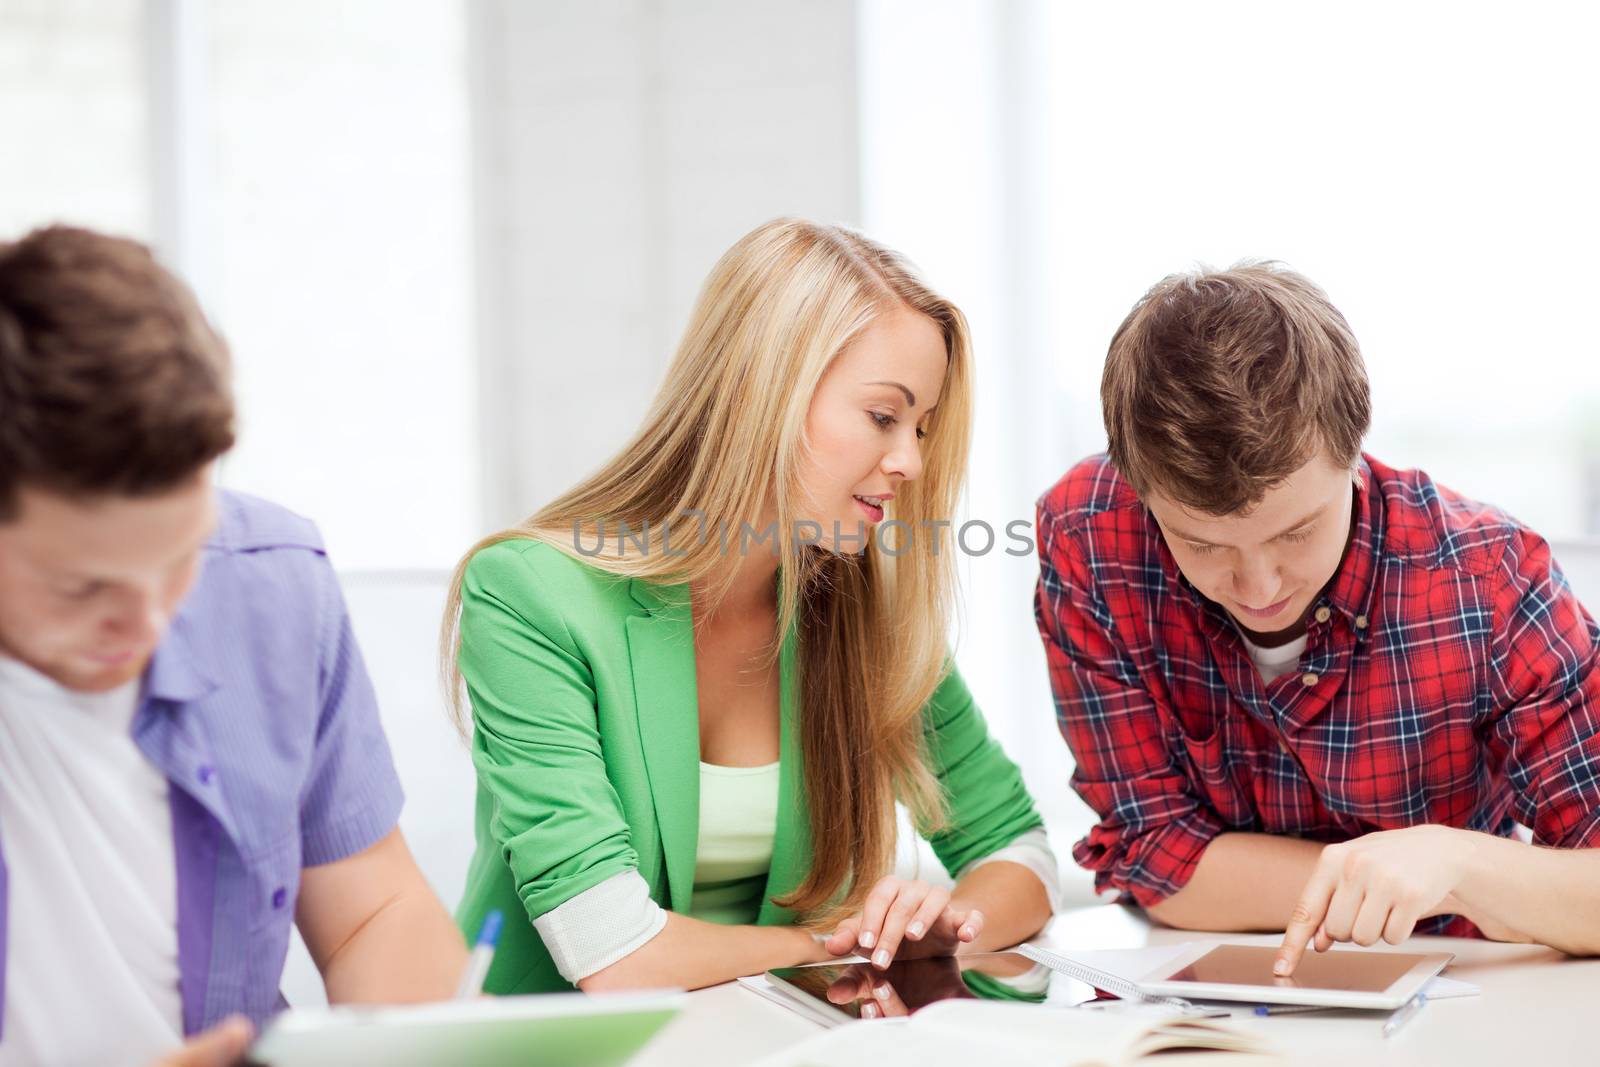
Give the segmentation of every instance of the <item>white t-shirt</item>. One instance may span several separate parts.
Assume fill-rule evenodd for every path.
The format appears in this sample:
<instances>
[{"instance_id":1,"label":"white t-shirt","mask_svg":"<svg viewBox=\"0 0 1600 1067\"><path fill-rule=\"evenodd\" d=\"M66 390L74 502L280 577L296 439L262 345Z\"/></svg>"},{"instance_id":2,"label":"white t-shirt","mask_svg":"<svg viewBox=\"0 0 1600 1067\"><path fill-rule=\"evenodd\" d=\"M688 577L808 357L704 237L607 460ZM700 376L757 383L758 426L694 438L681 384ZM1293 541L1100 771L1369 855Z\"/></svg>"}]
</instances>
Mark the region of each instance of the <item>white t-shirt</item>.
<instances>
[{"instance_id":1,"label":"white t-shirt","mask_svg":"<svg viewBox=\"0 0 1600 1067\"><path fill-rule=\"evenodd\" d=\"M1241 634L1241 639L1250 658L1256 667L1265 684L1269 685L1277 678L1294 670L1308 643L1308 634L1304 634L1292 641L1277 647L1265 648L1255 644Z\"/></svg>"},{"instance_id":2,"label":"white t-shirt","mask_svg":"<svg viewBox=\"0 0 1600 1067\"><path fill-rule=\"evenodd\" d=\"M9 657L0 656L0 835L9 877L3 1038L0 1042L0 1067L143 1065L181 1042L182 1014L177 948L175 855L166 777L136 748L129 733L138 698L138 681L104 693L77 693Z\"/></svg>"}]
</instances>

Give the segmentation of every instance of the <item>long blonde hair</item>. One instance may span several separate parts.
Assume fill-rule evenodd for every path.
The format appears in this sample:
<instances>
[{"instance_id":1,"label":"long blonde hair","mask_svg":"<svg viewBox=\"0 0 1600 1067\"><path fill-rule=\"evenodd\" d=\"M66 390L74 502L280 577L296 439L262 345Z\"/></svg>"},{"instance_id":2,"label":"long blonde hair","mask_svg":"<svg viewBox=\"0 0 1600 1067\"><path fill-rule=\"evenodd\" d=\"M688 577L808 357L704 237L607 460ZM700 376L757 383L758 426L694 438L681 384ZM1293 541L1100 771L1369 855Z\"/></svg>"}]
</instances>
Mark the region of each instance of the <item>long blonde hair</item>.
<instances>
[{"instance_id":1,"label":"long blonde hair","mask_svg":"<svg viewBox=\"0 0 1600 1067\"><path fill-rule=\"evenodd\" d=\"M804 881L779 903L820 924L853 907L894 861L897 798L907 804L924 833L944 824L944 800L926 762L923 709L948 669L948 634L957 583L947 525L959 502L968 455L972 404L969 332L962 312L926 286L902 257L847 228L779 218L750 232L721 257L705 283L682 341L639 432L599 471L515 527L483 539L464 556L452 579L440 641L444 674L455 722L465 731L468 718L458 664L462 576L474 553L513 537L537 540L613 574L703 589L699 613L710 614L731 588L738 562L717 535L685 541L683 515L693 513L725 529L756 528L775 498L780 559L777 636L796 631L799 723L813 859ZM876 531L859 555L841 555L781 534L796 528L806 419L813 394L831 361L881 313L903 305L929 317L943 333L949 359L938 411L923 443L924 473L897 488L890 518L900 520L887 551ZM591 555L585 544L600 544L623 524L638 532L633 550ZM671 552L662 543L670 524Z\"/></svg>"}]
</instances>

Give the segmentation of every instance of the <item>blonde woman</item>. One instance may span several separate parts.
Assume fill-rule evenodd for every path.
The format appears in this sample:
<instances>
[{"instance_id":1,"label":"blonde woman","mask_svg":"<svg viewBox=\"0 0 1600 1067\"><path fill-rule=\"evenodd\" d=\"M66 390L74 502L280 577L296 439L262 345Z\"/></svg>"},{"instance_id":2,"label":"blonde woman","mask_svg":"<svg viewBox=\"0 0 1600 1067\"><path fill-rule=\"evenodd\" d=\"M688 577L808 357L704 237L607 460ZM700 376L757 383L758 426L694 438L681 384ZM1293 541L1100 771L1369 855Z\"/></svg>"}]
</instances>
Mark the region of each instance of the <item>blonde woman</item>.
<instances>
[{"instance_id":1,"label":"blonde woman","mask_svg":"<svg viewBox=\"0 0 1600 1067\"><path fill-rule=\"evenodd\" d=\"M895 958L1007 946L1036 933L1049 917L1057 875L1035 807L949 661L947 638L954 581L947 522L957 503L968 451L972 365L963 315L927 288L899 256L846 229L780 219L747 234L713 268L662 388L636 437L596 474L522 523L473 547L456 572L443 632L446 672L458 704L464 687L478 781L477 846L458 920L471 935L492 909L508 918L486 988L496 993L708 985L764 970L860 951L882 969ZM952 891L893 876L897 798L905 803L957 883Z\"/></svg>"}]
</instances>

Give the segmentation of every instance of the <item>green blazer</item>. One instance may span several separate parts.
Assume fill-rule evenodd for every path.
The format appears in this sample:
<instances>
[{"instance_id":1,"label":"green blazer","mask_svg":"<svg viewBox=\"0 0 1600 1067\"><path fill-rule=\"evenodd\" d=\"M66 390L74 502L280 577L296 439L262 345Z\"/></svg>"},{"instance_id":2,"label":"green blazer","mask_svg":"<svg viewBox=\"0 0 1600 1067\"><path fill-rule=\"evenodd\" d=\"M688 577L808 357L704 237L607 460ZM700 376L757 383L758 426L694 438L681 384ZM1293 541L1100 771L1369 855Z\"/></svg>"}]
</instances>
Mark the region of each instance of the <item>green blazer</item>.
<instances>
[{"instance_id":1,"label":"green blazer","mask_svg":"<svg viewBox=\"0 0 1600 1067\"><path fill-rule=\"evenodd\" d=\"M485 989L496 994L568 990L531 921L618 873L636 868L660 906L683 914L690 909L697 850L700 752L693 633L687 588L616 577L537 542L512 539L476 553L464 575L460 662L475 723L471 750L477 777L476 846L457 920L470 940L490 910L502 910L506 921ZM930 700L926 713L931 767L946 791L951 819L929 842L947 869L957 872L1042 824L1017 770L992 738L959 675L953 668ZM797 916L771 902L798 886L810 863L810 836L794 705L793 634L782 649L779 818L760 925L792 924Z\"/></svg>"}]
</instances>

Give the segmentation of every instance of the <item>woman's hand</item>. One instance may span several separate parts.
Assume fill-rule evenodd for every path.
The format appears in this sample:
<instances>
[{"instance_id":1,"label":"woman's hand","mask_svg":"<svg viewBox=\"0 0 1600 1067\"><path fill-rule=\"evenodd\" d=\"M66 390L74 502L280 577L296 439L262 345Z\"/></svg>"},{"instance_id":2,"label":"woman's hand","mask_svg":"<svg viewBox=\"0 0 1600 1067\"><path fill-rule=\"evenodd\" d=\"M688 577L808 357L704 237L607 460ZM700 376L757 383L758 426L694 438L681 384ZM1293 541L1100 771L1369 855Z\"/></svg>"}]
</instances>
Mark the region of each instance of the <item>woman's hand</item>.
<instances>
[{"instance_id":1,"label":"woman's hand","mask_svg":"<svg viewBox=\"0 0 1600 1067\"><path fill-rule=\"evenodd\" d=\"M855 951L870 958L873 966L882 971L896 959L954 955L961 944L974 942L983 930L984 915L975 908L965 908L951 902L950 891L919 881L888 876L880 880L867 895L861 913L846 919L824 943L828 951L838 957Z\"/></svg>"}]
</instances>

